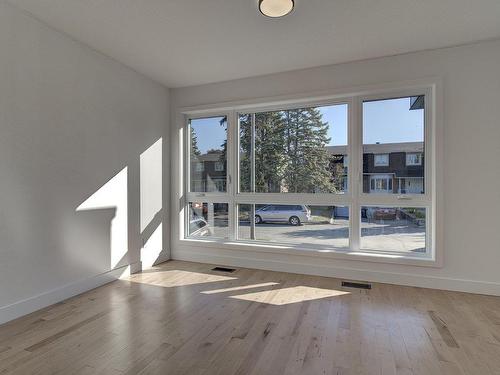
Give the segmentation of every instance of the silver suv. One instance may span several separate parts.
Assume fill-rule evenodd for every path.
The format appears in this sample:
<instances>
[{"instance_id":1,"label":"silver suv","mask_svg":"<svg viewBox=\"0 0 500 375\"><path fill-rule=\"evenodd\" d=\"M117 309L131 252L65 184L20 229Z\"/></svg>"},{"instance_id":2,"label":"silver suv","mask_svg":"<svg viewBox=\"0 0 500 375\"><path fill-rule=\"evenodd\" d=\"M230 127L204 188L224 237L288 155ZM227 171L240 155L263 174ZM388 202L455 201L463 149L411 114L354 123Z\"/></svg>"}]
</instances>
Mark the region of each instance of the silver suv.
<instances>
[{"instance_id":1,"label":"silver suv","mask_svg":"<svg viewBox=\"0 0 500 375\"><path fill-rule=\"evenodd\" d=\"M267 205L256 210L255 215L255 223L260 224L266 222L286 222L295 226L300 225L303 223L307 223L311 218L311 210L305 205L276 205Z\"/></svg>"}]
</instances>

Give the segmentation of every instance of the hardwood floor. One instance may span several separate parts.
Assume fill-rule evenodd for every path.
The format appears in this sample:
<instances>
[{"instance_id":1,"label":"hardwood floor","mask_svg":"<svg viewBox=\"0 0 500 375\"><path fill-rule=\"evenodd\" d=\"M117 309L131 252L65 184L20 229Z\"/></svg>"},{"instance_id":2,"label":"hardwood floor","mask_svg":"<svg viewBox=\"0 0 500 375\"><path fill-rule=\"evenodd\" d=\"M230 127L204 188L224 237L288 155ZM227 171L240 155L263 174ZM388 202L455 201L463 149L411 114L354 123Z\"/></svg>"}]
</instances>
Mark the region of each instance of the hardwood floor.
<instances>
[{"instance_id":1,"label":"hardwood floor","mask_svg":"<svg viewBox=\"0 0 500 375\"><path fill-rule=\"evenodd\" d=\"M212 265L173 261L123 280L117 281L9 323L0 327L0 374L184 374L188 375L227 374L406 374L448 374L452 375L469 374L479 375L500 374L500 298L494 297L374 283L372 290L342 288L338 279L245 269L240 269L230 274L211 271Z\"/></svg>"}]
</instances>

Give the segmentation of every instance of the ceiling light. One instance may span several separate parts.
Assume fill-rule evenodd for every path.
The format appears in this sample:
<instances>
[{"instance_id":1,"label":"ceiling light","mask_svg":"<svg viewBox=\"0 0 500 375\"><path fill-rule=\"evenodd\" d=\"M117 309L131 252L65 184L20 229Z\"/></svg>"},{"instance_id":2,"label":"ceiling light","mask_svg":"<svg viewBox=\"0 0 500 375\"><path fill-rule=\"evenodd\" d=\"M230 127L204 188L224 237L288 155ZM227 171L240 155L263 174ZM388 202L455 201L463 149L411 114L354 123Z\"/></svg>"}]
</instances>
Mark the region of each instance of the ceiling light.
<instances>
[{"instance_id":1,"label":"ceiling light","mask_svg":"<svg viewBox=\"0 0 500 375\"><path fill-rule=\"evenodd\" d=\"M294 6L294 0L259 0L259 9L262 14L268 17L276 18L284 16L288 14L293 10Z\"/></svg>"}]
</instances>

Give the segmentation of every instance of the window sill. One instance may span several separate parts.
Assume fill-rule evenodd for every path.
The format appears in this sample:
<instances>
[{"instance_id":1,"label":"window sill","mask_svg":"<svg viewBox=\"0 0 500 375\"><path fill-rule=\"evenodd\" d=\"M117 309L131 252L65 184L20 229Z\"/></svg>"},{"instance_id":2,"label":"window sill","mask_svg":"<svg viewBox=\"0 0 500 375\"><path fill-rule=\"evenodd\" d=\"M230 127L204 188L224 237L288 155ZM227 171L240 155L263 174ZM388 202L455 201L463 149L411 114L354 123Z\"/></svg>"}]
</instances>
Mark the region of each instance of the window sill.
<instances>
[{"instance_id":1,"label":"window sill","mask_svg":"<svg viewBox=\"0 0 500 375\"><path fill-rule=\"evenodd\" d=\"M179 240L179 245L212 248L226 250L232 250L246 252L255 252L283 254L310 257L315 257L354 261L359 261L426 267L438 268L443 266L435 259L427 254L415 254L410 256L402 254L359 250L355 251L346 249L321 249L307 248L290 245L271 243L267 242L257 243L248 241L217 239L203 239L185 238Z\"/></svg>"}]
</instances>

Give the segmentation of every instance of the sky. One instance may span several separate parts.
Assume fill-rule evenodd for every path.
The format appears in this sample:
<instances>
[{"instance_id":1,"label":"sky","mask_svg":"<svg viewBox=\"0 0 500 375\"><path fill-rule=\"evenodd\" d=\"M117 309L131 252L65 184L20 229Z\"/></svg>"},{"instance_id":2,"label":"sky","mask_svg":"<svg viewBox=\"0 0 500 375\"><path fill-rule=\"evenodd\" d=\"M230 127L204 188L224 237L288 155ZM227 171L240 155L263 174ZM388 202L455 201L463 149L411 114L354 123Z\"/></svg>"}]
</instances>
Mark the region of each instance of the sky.
<instances>
[{"instance_id":1,"label":"sky","mask_svg":"<svg viewBox=\"0 0 500 375\"><path fill-rule=\"evenodd\" d=\"M363 103L363 144L406 142L422 142L424 137L424 110L409 110L410 104L410 98L402 98L367 102ZM191 125L197 135L198 146L202 154L213 148L220 149L226 137L227 132L226 127L219 124L222 117L212 117L214 118L196 119L191 121ZM340 104L328 106L318 107L323 117L323 121L328 122L329 126L328 134L331 139L329 145L347 145L347 138L348 108L347 104Z\"/></svg>"},{"instance_id":2,"label":"sky","mask_svg":"<svg viewBox=\"0 0 500 375\"><path fill-rule=\"evenodd\" d=\"M195 119L191 120L191 126L195 132L197 136L197 141L198 147L202 155L211 149L222 149L221 145L222 145L227 136L227 122L225 126L221 126L220 122L224 117L211 117L213 118Z\"/></svg>"}]
</instances>

